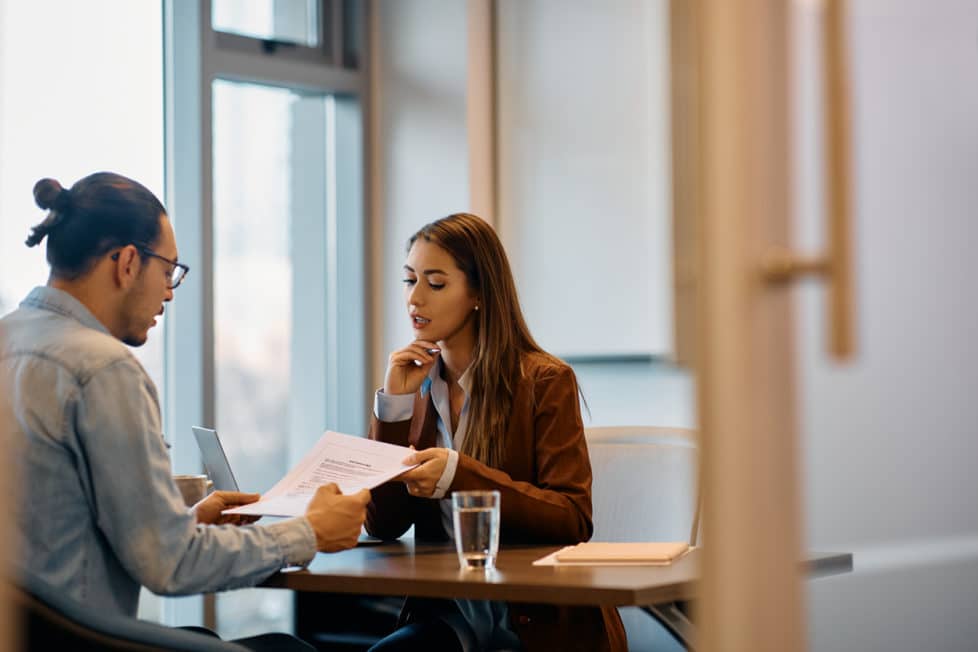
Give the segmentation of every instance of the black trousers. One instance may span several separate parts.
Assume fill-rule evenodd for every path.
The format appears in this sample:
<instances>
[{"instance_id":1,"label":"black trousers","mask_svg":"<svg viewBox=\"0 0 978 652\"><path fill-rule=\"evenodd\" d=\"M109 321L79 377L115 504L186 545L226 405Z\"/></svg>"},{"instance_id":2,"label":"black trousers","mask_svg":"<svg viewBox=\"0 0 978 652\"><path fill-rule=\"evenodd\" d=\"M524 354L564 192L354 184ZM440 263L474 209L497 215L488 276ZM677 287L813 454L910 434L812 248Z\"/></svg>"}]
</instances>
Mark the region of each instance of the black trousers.
<instances>
[{"instance_id":1,"label":"black trousers","mask_svg":"<svg viewBox=\"0 0 978 652\"><path fill-rule=\"evenodd\" d=\"M411 623L401 627L374 645L368 652L408 652L418 650L436 650L440 652L462 652L462 646L455 632L452 627L440 619L435 618Z\"/></svg>"}]
</instances>

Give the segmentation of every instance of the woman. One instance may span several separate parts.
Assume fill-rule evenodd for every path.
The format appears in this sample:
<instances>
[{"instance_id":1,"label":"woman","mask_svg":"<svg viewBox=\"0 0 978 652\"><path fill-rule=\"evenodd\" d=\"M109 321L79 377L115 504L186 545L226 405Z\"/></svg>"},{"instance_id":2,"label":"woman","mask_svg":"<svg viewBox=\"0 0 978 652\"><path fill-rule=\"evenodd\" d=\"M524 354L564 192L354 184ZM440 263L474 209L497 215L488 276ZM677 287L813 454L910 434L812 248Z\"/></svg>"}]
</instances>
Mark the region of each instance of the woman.
<instances>
[{"instance_id":1,"label":"woman","mask_svg":"<svg viewBox=\"0 0 978 652\"><path fill-rule=\"evenodd\" d=\"M425 226L410 239L405 271L405 296L415 341L390 355L383 389L377 393L370 438L417 448L411 460L419 466L373 492L366 523L368 533L383 539L396 539L414 524L416 539L444 540L452 535L450 495L455 490L497 489L501 495L501 541L574 544L591 536L591 474L573 370L537 346L525 325L505 251L491 226L472 214L454 214ZM503 649L552 650L556 649L625 650L625 635L616 609L440 600L407 599L401 618L403 627L373 647L376 652L406 649L472 650Z\"/></svg>"}]
</instances>

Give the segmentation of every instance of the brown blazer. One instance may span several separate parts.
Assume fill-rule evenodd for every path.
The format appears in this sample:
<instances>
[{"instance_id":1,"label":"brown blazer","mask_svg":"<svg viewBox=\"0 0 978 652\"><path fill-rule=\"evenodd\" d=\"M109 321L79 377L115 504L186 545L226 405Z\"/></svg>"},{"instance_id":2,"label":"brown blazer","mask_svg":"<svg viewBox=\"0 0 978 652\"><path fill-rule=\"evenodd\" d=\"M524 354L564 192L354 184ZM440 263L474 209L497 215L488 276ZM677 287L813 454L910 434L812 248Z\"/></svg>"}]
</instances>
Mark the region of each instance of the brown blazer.
<instances>
[{"instance_id":1,"label":"brown blazer","mask_svg":"<svg viewBox=\"0 0 978 652\"><path fill-rule=\"evenodd\" d=\"M450 490L497 489L501 494L501 543L525 542L555 544L573 544L589 539L593 530L591 518L591 471L578 400L578 388L573 371L567 365L557 364L538 354L523 355L521 377L514 379L515 390L502 461L499 468L491 468L469 456L461 454ZM511 627L518 634L526 650L587 650L615 652L627 650L624 629L616 608L572 607L539 604L509 603ZM409 496L403 483L391 482L374 489L367 510L366 530L373 536L388 540L399 538L413 523L418 540L445 540L438 501ZM369 438L421 449L437 445L437 413L430 395L417 393L411 420L386 424L373 418ZM403 616L410 620L413 612L425 612L423 600L407 599Z\"/></svg>"}]
</instances>

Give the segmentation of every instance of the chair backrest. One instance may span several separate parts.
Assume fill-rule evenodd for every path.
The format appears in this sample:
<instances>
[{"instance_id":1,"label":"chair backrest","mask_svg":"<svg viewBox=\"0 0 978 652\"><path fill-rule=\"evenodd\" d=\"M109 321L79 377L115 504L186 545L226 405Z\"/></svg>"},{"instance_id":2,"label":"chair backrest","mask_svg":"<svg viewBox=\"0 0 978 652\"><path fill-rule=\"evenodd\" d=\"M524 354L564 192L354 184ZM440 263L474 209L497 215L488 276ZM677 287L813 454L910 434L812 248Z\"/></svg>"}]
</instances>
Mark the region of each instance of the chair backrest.
<instances>
[{"instance_id":1,"label":"chair backrest","mask_svg":"<svg viewBox=\"0 0 978 652\"><path fill-rule=\"evenodd\" d=\"M23 615L21 637L23 650L71 650L77 652L100 650L143 652L177 651L222 652L249 652L243 646L201 633L173 628L122 616L100 613L67 597L41 579L22 571L16 579L15 603Z\"/></svg>"},{"instance_id":2,"label":"chair backrest","mask_svg":"<svg viewBox=\"0 0 978 652\"><path fill-rule=\"evenodd\" d=\"M593 541L689 541L696 544L698 525L697 454L695 430L646 426L588 427L586 435L593 475L592 493L594 529Z\"/></svg>"}]
</instances>

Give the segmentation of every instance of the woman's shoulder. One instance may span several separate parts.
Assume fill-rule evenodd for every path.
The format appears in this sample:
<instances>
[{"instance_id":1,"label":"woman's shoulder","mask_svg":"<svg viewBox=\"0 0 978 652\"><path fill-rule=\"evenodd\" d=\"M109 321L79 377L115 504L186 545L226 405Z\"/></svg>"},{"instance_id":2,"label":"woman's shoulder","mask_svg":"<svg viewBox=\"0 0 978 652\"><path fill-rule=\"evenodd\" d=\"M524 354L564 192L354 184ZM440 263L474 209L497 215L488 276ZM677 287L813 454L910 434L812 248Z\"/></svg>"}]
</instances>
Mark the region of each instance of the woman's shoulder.
<instances>
[{"instance_id":1,"label":"woman's shoulder","mask_svg":"<svg viewBox=\"0 0 978 652\"><path fill-rule=\"evenodd\" d=\"M541 351L533 351L522 354L521 359L521 368L523 376L534 381L542 381L560 378L575 378L573 370L567 363L552 355Z\"/></svg>"}]
</instances>

